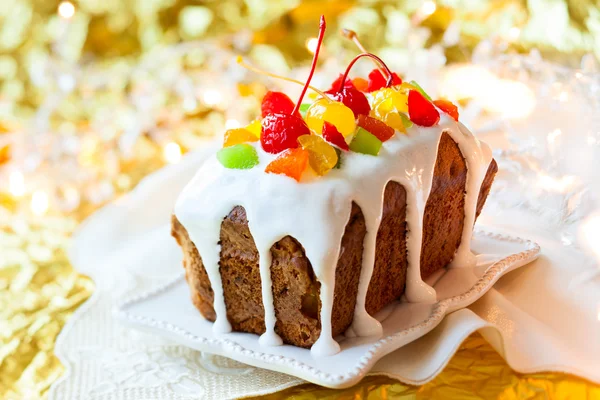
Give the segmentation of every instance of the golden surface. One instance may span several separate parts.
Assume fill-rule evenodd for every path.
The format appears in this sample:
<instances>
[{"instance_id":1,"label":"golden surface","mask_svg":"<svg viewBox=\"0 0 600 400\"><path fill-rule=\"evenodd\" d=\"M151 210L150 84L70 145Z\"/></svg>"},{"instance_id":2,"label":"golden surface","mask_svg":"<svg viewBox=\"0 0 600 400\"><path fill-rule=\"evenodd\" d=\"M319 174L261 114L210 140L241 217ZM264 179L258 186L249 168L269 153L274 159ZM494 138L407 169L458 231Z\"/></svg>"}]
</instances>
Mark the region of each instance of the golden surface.
<instances>
[{"instance_id":1,"label":"golden surface","mask_svg":"<svg viewBox=\"0 0 600 400\"><path fill-rule=\"evenodd\" d=\"M23 219L9 216L0 209L0 294L0 398L18 398L35 399L44 394L49 387L63 372L63 367L53 353L56 337L68 318L92 293L94 286L90 279L75 272L68 262L65 251L69 236L75 225L74 221L64 217L47 217L27 222Z\"/></svg>"}]
</instances>

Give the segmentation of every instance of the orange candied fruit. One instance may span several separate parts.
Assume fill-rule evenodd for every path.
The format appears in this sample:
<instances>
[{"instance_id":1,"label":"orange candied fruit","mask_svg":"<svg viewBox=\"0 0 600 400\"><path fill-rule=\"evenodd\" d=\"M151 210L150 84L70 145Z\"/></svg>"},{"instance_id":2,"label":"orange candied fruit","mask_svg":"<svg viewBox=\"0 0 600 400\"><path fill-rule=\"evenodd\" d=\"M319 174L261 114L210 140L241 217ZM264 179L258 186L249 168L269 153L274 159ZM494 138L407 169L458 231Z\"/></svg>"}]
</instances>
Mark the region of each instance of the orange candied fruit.
<instances>
[{"instance_id":1,"label":"orange candied fruit","mask_svg":"<svg viewBox=\"0 0 600 400\"><path fill-rule=\"evenodd\" d=\"M224 140L223 147L228 147L239 144L243 143L252 142L258 141L258 137L246 129L244 128L236 128L227 130L224 136Z\"/></svg>"},{"instance_id":2,"label":"orange candied fruit","mask_svg":"<svg viewBox=\"0 0 600 400\"><path fill-rule=\"evenodd\" d=\"M352 82L355 87L359 90L363 92L366 92L368 87L368 82L366 79L359 77L355 77L357 78L352 79Z\"/></svg>"},{"instance_id":3,"label":"orange candied fruit","mask_svg":"<svg viewBox=\"0 0 600 400\"><path fill-rule=\"evenodd\" d=\"M458 121L459 117L458 107L448 100L442 99L437 100L433 101L433 104L451 117L456 121Z\"/></svg>"},{"instance_id":4,"label":"orange candied fruit","mask_svg":"<svg viewBox=\"0 0 600 400\"><path fill-rule=\"evenodd\" d=\"M286 175L298 181L300 180L302 174L307 168L309 157L309 151L301 148L290 148L280 153L278 157L268 164L265 170L266 173L282 174Z\"/></svg>"}]
</instances>

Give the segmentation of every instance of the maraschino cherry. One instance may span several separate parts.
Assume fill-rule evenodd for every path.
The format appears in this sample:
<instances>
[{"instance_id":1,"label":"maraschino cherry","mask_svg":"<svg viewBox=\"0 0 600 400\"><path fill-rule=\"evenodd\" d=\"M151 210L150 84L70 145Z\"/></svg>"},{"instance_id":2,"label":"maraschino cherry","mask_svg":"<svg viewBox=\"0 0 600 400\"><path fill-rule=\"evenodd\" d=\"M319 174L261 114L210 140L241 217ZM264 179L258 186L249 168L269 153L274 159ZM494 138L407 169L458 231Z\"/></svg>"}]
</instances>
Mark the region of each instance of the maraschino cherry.
<instances>
[{"instance_id":1,"label":"maraschino cherry","mask_svg":"<svg viewBox=\"0 0 600 400\"><path fill-rule=\"evenodd\" d=\"M368 75L368 81L367 92L372 92L380 89L384 87L388 87L387 84L387 79L385 78L380 70L376 68L371 71ZM400 85L402 84L402 80L396 73L392 72L392 86Z\"/></svg>"},{"instance_id":2,"label":"maraschino cherry","mask_svg":"<svg viewBox=\"0 0 600 400\"><path fill-rule=\"evenodd\" d=\"M289 148L295 148L299 146L298 142L298 138L303 135L310 135L310 130L305 122L298 113L299 107L307 90L314 73L320 49L326 28L325 16L321 16L320 20L318 42L313 58L310 72L299 98L291 112L279 111L263 115L261 138L260 138L263 149L267 152L275 154Z\"/></svg>"},{"instance_id":3,"label":"maraschino cherry","mask_svg":"<svg viewBox=\"0 0 600 400\"><path fill-rule=\"evenodd\" d=\"M354 64L362 57L369 57L377 61L385 70L389 75L388 86L394 83L394 76L385 63L378 57L370 53L361 53L354 58L349 64L346 70L334 83L337 87L333 86L330 90L325 92L330 94L332 98L341 102L353 111L355 118L358 118L359 115L368 115L371 109L368 101L365 95L354 86L348 76L349 73Z\"/></svg>"},{"instance_id":4,"label":"maraschino cherry","mask_svg":"<svg viewBox=\"0 0 600 400\"><path fill-rule=\"evenodd\" d=\"M360 114L368 115L371 109L368 100L364 94L356 88L349 78L344 82L340 80L344 77L340 73L340 77L333 82L331 89L330 89L324 93L329 94L332 99L339 101L352 110L356 119ZM340 85L344 87L340 91L339 89Z\"/></svg>"},{"instance_id":5,"label":"maraschino cherry","mask_svg":"<svg viewBox=\"0 0 600 400\"><path fill-rule=\"evenodd\" d=\"M263 98L261 104L261 114L263 118L270 114L274 114L278 113L285 114L291 114L295 107L294 103L285 93L277 91L268 91ZM300 117L300 113L296 112L296 116Z\"/></svg>"}]
</instances>

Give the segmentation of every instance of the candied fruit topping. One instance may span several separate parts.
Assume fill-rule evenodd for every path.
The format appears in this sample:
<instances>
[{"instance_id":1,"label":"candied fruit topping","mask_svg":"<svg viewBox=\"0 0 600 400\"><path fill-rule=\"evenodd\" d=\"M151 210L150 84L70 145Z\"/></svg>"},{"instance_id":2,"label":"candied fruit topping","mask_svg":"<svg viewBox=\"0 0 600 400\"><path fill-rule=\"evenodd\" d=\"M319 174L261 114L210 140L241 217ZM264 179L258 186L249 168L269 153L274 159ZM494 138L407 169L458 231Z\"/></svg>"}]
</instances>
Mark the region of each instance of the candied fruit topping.
<instances>
[{"instance_id":1,"label":"candied fruit topping","mask_svg":"<svg viewBox=\"0 0 600 400\"><path fill-rule=\"evenodd\" d=\"M266 152L274 154L278 153L289 148L293 148L298 147L297 138L303 135L310 134L310 130L302 118L291 114L270 114L262 120L262 133L260 139L263 148Z\"/></svg>"},{"instance_id":2,"label":"candied fruit topping","mask_svg":"<svg viewBox=\"0 0 600 400\"><path fill-rule=\"evenodd\" d=\"M409 82L403 82L400 86L400 90L401 90L406 93L411 90L414 90L419 91L419 90L416 86L412 84L413 81Z\"/></svg>"},{"instance_id":3,"label":"candied fruit topping","mask_svg":"<svg viewBox=\"0 0 600 400\"><path fill-rule=\"evenodd\" d=\"M458 121L459 117L458 107L448 100L440 99L441 100L437 100L433 101L433 104L451 117L456 121Z\"/></svg>"},{"instance_id":4,"label":"candied fruit topping","mask_svg":"<svg viewBox=\"0 0 600 400\"><path fill-rule=\"evenodd\" d=\"M332 94L331 97L336 100L341 102L353 111L355 118L362 114L367 116L371 109L368 100L364 94L353 86L349 87L344 87L342 90Z\"/></svg>"},{"instance_id":5,"label":"candied fruit topping","mask_svg":"<svg viewBox=\"0 0 600 400\"><path fill-rule=\"evenodd\" d=\"M298 147L298 137L311 133L307 124L303 119L298 111L311 80L315 70L320 49L324 36L326 25L324 16L321 16L319 26L319 35L317 41L317 46L314 53L310 71L306 82L304 83L302 91L297 102L290 111L285 110L280 112L269 113L270 107L281 107L282 104L286 104L286 107L294 103L285 96L289 101L285 100L278 92L269 92L263 101L263 111L262 130L260 139L263 148L266 152L273 153L278 153L287 149ZM306 112L311 112L309 108ZM265 116L265 109L267 113Z\"/></svg>"},{"instance_id":6,"label":"candied fruit topping","mask_svg":"<svg viewBox=\"0 0 600 400\"><path fill-rule=\"evenodd\" d=\"M299 111L302 117L304 118L306 117L306 113L311 104L309 103L302 103L300 106Z\"/></svg>"},{"instance_id":7,"label":"candied fruit topping","mask_svg":"<svg viewBox=\"0 0 600 400\"><path fill-rule=\"evenodd\" d=\"M372 92L380 89L386 87L387 77L384 77L382 73L379 69L373 69L368 76L368 81L367 92ZM393 78L392 79L392 86L394 86L402 84L402 80L396 73L392 73Z\"/></svg>"},{"instance_id":8,"label":"candied fruit topping","mask_svg":"<svg viewBox=\"0 0 600 400\"><path fill-rule=\"evenodd\" d=\"M308 164L309 158L309 152L301 148L290 148L281 153L272 161L266 167L265 172L270 173L287 175L287 176L299 181Z\"/></svg>"},{"instance_id":9,"label":"candied fruit topping","mask_svg":"<svg viewBox=\"0 0 600 400\"><path fill-rule=\"evenodd\" d=\"M329 122L335 126L339 132L346 137L352 134L356 127L354 115L353 111L342 103L323 98L321 98L314 102L307 111L306 123L311 130L319 134L323 131L323 125L325 121Z\"/></svg>"},{"instance_id":10,"label":"candied fruit topping","mask_svg":"<svg viewBox=\"0 0 600 400\"><path fill-rule=\"evenodd\" d=\"M359 77L352 79L352 82L354 86L357 89L363 92L366 92L368 88L368 82L366 79Z\"/></svg>"},{"instance_id":11,"label":"candied fruit topping","mask_svg":"<svg viewBox=\"0 0 600 400\"><path fill-rule=\"evenodd\" d=\"M322 135L325 140L330 143L336 146L340 149L345 151L349 151L349 147L343 135L338 131L334 125L328 122L324 122Z\"/></svg>"},{"instance_id":12,"label":"candied fruit topping","mask_svg":"<svg viewBox=\"0 0 600 400\"><path fill-rule=\"evenodd\" d=\"M387 141L393 136L395 132L393 128L389 126L385 123L375 118L370 117L365 115L360 115L358 118L357 125L366 130L373 135L383 142Z\"/></svg>"},{"instance_id":13,"label":"candied fruit topping","mask_svg":"<svg viewBox=\"0 0 600 400\"><path fill-rule=\"evenodd\" d=\"M324 93L331 93L331 94L336 92L340 89L341 85L342 79L344 79L344 74L339 74L338 78L336 78L332 84L330 89L329 89ZM354 87L353 82L349 79L347 77L344 83L344 87Z\"/></svg>"},{"instance_id":14,"label":"candied fruit topping","mask_svg":"<svg viewBox=\"0 0 600 400\"><path fill-rule=\"evenodd\" d=\"M305 135L298 138L298 141L302 148L309 151L309 164L314 171L319 175L324 175L337 165L338 160L338 156L333 146L326 142L324 139L317 135Z\"/></svg>"},{"instance_id":15,"label":"candied fruit topping","mask_svg":"<svg viewBox=\"0 0 600 400\"><path fill-rule=\"evenodd\" d=\"M218 161L225 167L231 169L250 169L257 165L259 161L257 153L254 147L248 144L237 144L232 146L223 148L218 151L216 156Z\"/></svg>"},{"instance_id":16,"label":"candied fruit topping","mask_svg":"<svg viewBox=\"0 0 600 400\"><path fill-rule=\"evenodd\" d=\"M262 130L261 121L262 120L258 118L254 120L243 129L245 129L254 135L257 139L260 138L261 132Z\"/></svg>"},{"instance_id":17,"label":"candied fruit topping","mask_svg":"<svg viewBox=\"0 0 600 400\"><path fill-rule=\"evenodd\" d=\"M274 91L268 91L263 98L261 105L261 112L263 118L270 114L292 114L295 107L294 103L285 93Z\"/></svg>"},{"instance_id":18,"label":"candied fruit topping","mask_svg":"<svg viewBox=\"0 0 600 400\"><path fill-rule=\"evenodd\" d=\"M352 151L354 152L376 156L379 152L382 146L382 142L376 137L364 129L359 127L352 141L349 146Z\"/></svg>"},{"instance_id":19,"label":"candied fruit topping","mask_svg":"<svg viewBox=\"0 0 600 400\"><path fill-rule=\"evenodd\" d=\"M404 128L409 128L413 126L414 125L413 123L407 115L403 113L399 113L399 115L402 121Z\"/></svg>"},{"instance_id":20,"label":"candied fruit topping","mask_svg":"<svg viewBox=\"0 0 600 400\"><path fill-rule=\"evenodd\" d=\"M237 144L250 142L254 142L259 140L257 136L256 136L245 128L238 128L232 129L227 130L224 136L224 140L223 147L229 147Z\"/></svg>"},{"instance_id":21,"label":"candied fruit topping","mask_svg":"<svg viewBox=\"0 0 600 400\"><path fill-rule=\"evenodd\" d=\"M405 125L402 118L402 113L395 112L391 112L381 115L373 111L370 113L370 117L383 121L387 125L396 130L406 134Z\"/></svg>"},{"instance_id":22,"label":"candied fruit topping","mask_svg":"<svg viewBox=\"0 0 600 400\"><path fill-rule=\"evenodd\" d=\"M373 109L377 110L378 113L382 115L392 111L407 112L408 110L408 96L406 93L395 88L384 88L373 93Z\"/></svg>"},{"instance_id":23,"label":"candied fruit topping","mask_svg":"<svg viewBox=\"0 0 600 400\"><path fill-rule=\"evenodd\" d=\"M438 123L440 117L439 113L432 103L430 103L418 90L410 90L408 97L408 108L410 120L414 123L421 126L430 127Z\"/></svg>"}]
</instances>

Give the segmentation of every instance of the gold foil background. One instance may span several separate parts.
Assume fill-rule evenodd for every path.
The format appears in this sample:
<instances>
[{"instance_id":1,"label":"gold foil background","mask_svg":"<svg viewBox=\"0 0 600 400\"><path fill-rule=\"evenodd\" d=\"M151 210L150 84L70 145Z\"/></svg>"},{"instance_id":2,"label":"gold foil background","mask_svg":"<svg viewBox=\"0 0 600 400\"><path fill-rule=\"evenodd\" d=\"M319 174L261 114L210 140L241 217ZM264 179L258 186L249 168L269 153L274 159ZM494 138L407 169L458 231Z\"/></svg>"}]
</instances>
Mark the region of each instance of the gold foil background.
<instances>
[{"instance_id":1,"label":"gold foil background","mask_svg":"<svg viewBox=\"0 0 600 400\"><path fill-rule=\"evenodd\" d=\"M10 127L22 127L50 89L31 82L28 70L52 51L59 51L67 61L87 62L91 57L107 70L121 63L133 63L152 48L182 41L234 33L242 29L251 31L253 52L256 58L283 60L291 67L306 61L310 55L304 48L308 32L314 32L319 15L325 12L330 22L330 33L341 24L356 29L369 49L378 50L391 46L384 27L394 23L398 13L414 15L422 5L421 1L409 0L396 3L387 1L303 1L231 0L198 2L190 0L123 1L109 0L83 0L74 3L76 11L68 37L58 40L58 1L24 0L2 0L0 5L0 136ZM19 200L0 187L0 397L33 399L44 396L50 385L62 375L64 368L53 354L54 340L68 318L93 293L94 285L88 278L74 272L65 255L70 236L81 219L100 206L83 203L74 211L66 213L51 210L43 217L18 213ZM519 51L538 46L546 57L574 65L584 53L600 54L600 1L588 0L448 0L437 2L437 11L419 23L433 32L427 46L439 41L450 25L458 23L461 27L459 45L446 49L448 61L464 60L478 41L493 34L506 34L513 27L519 27L520 36L509 41L511 47ZM513 372L496 352L477 334L465 341L450 363L436 379L421 387L406 386L386 377L370 377L350 389L336 391L309 384L264 397L268 399L361 398L495 398L510 399L533 398L600 398L600 387L568 375L549 373L521 375ZM162 165L161 150L150 142L136 146L136 156L119 164L123 179L122 192L129 190L141 178ZM0 142L0 166L10 160L10 149ZM327 45L330 50L349 45L338 38L330 38ZM548 35L549 25L556 34Z\"/></svg>"}]
</instances>

